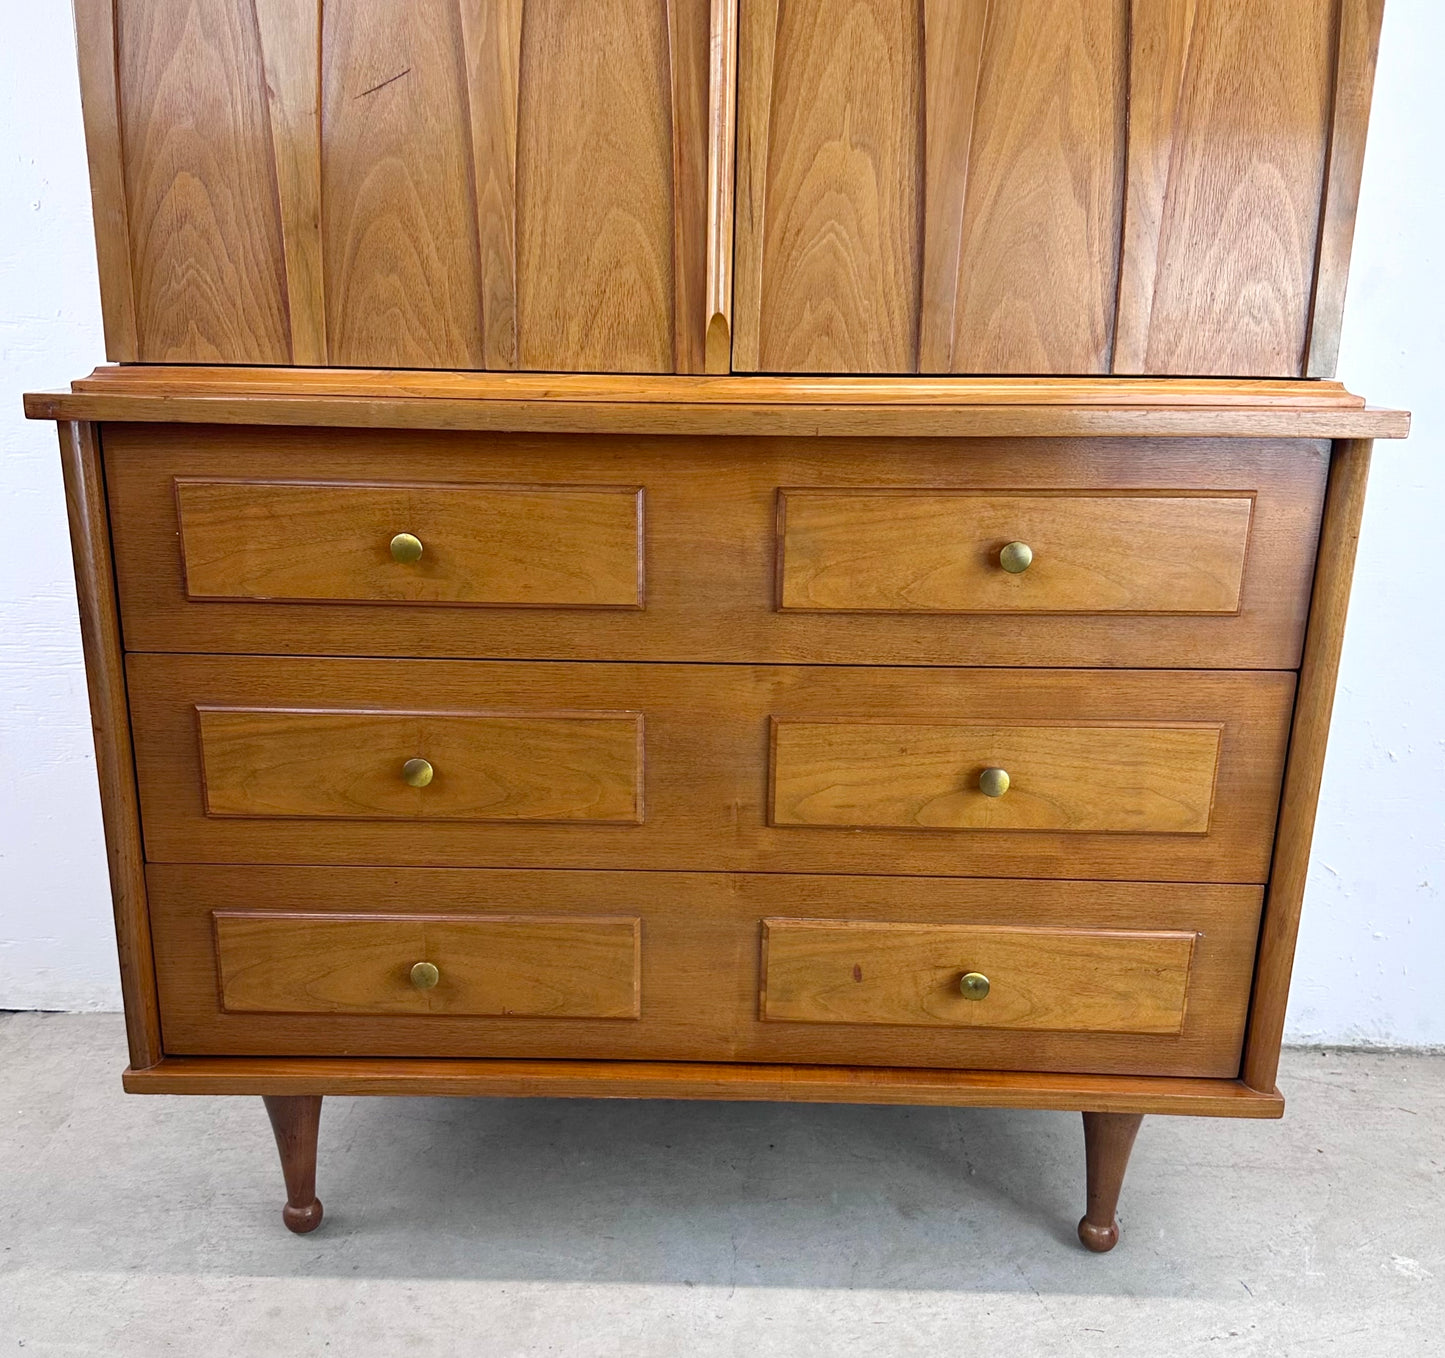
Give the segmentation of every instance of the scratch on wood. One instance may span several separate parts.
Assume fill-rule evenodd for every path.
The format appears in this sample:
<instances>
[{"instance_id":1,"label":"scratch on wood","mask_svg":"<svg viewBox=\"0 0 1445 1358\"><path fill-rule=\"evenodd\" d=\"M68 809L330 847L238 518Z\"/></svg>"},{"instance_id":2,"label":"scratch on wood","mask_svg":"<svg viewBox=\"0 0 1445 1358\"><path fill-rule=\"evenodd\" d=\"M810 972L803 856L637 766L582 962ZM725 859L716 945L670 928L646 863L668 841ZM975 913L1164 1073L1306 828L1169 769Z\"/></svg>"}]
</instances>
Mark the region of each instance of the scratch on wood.
<instances>
[{"instance_id":1,"label":"scratch on wood","mask_svg":"<svg viewBox=\"0 0 1445 1358\"><path fill-rule=\"evenodd\" d=\"M408 67L395 75L363 91L353 98L358 100L374 93L409 74L412 68Z\"/></svg>"}]
</instances>

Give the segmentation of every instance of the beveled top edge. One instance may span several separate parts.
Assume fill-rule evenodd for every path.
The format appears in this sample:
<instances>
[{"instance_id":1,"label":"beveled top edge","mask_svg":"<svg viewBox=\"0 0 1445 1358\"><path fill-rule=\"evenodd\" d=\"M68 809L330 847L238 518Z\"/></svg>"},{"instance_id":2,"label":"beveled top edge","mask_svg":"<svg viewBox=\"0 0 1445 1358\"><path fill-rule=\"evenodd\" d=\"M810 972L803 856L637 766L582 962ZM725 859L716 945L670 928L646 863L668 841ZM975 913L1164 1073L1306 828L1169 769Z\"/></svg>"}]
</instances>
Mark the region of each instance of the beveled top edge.
<instances>
[{"instance_id":1,"label":"beveled top edge","mask_svg":"<svg viewBox=\"0 0 1445 1358\"><path fill-rule=\"evenodd\" d=\"M27 394L26 411L31 418L69 420L394 427L559 432L766 435L971 436L1178 436L1396 438L1408 434L1408 413L1371 409L1337 381L1206 378L1074 378L655 376L273 368L131 366L102 366L64 392Z\"/></svg>"}]
</instances>

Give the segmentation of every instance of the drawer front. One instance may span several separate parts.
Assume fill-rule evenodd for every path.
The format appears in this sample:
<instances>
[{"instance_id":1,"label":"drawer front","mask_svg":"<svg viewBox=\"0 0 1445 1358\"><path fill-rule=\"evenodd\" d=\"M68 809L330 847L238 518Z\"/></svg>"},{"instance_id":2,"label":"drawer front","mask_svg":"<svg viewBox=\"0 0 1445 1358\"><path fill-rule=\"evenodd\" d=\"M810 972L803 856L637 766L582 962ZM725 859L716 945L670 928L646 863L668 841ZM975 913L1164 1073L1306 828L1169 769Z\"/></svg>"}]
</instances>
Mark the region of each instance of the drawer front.
<instances>
[{"instance_id":1,"label":"drawer front","mask_svg":"<svg viewBox=\"0 0 1445 1358\"><path fill-rule=\"evenodd\" d=\"M213 914L222 1008L229 1013L392 1015L453 1015L570 1018L637 1018L640 1012L640 921L635 918L483 918L462 916L376 915L218 911Z\"/></svg>"},{"instance_id":2,"label":"drawer front","mask_svg":"<svg viewBox=\"0 0 1445 1358\"><path fill-rule=\"evenodd\" d=\"M1253 504L1251 495L1016 495L899 491L797 490L780 495L780 596L785 610L998 613L1131 613L1230 614L1239 609Z\"/></svg>"},{"instance_id":3,"label":"drawer front","mask_svg":"<svg viewBox=\"0 0 1445 1358\"><path fill-rule=\"evenodd\" d=\"M130 655L127 672L147 856L157 861L906 874L1262 883L1268 874L1294 678L1284 673L721 666L369 660ZM977 786L989 760L1012 772L1009 792L991 800ZM435 771L428 787L406 785L406 763L425 758ZM645 767L635 739L645 730Z\"/></svg>"},{"instance_id":4,"label":"drawer front","mask_svg":"<svg viewBox=\"0 0 1445 1358\"><path fill-rule=\"evenodd\" d=\"M1237 1074L1249 997L1262 891L1249 886L886 876L150 864L146 871L166 1050L176 1054L468 1056L808 1062L1225 1077ZM867 1010L828 1018L782 1011L785 950L805 922L850 930L841 989L869 995ZM941 983L956 984L962 967L982 967L992 990L960 1023L936 1022L925 1007L928 972L909 956L914 996L898 1002L899 957L891 975L866 927L892 937L920 938L933 928L958 945L923 959L955 968ZM417 992L409 978L418 959L437 966L437 986ZM815 994L835 1010L860 1003L834 990ZM1181 1010L1177 963L1187 949Z\"/></svg>"},{"instance_id":5,"label":"drawer front","mask_svg":"<svg viewBox=\"0 0 1445 1358\"><path fill-rule=\"evenodd\" d=\"M764 923L763 948L762 1017L767 1020L813 1023L851 1023L1103 1033L1177 1034L1182 1030L1195 938L1194 933L1023 928L820 920L774 919Z\"/></svg>"},{"instance_id":6,"label":"drawer front","mask_svg":"<svg viewBox=\"0 0 1445 1358\"><path fill-rule=\"evenodd\" d=\"M1177 834L1207 834L1223 731L1221 724L1091 724L1072 722L1008 725L874 721L843 721L777 720L773 726L772 821L775 825Z\"/></svg>"},{"instance_id":7,"label":"drawer front","mask_svg":"<svg viewBox=\"0 0 1445 1358\"><path fill-rule=\"evenodd\" d=\"M424 712L200 706L197 710L205 809L210 816L428 820L638 823L642 818L642 722L635 713Z\"/></svg>"},{"instance_id":8,"label":"drawer front","mask_svg":"<svg viewBox=\"0 0 1445 1358\"><path fill-rule=\"evenodd\" d=\"M365 485L348 482L177 478L175 487L186 595L192 599L423 603L465 605L637 608L642 604L642 496L638 488L557 486L521 487L393 482Z\"/></svg>"},{"instance_id":9,"label":"drawer front","mask_svg":"<svg viewBox=\"0 0 1445 1358\"><path fill-rule=\"evenodd\" d=\"M1290 669L1299 663L1328 457L1327 443L1287 440L696 438L107 425L101 433L126 645L138 651L783 664ZM1000 567L1000 549L1017 540L1031 545L1032 563L1017 575ZM403 532L422 545L416 561L394 561L389 542Z\"/></svg>"}]
</instances>

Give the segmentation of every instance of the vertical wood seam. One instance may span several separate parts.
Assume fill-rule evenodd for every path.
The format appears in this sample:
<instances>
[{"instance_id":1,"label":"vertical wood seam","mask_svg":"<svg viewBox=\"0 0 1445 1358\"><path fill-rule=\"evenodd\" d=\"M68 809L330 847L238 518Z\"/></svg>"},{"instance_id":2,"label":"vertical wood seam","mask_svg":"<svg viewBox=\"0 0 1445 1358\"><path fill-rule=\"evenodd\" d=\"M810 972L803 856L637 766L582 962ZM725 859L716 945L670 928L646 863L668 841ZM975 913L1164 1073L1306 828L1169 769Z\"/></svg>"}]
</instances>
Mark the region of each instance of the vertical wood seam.
<instances>
[{"instance_id":1,"label":"vertical wood seam","mask_svg":"<svg viewBox=\"0 0 1445 1358\"><path fill-rule=\"evenodd\" d=\"M1121 15L1124 32L1121 50L1123 65L1123 111L1121 132L1116 157L1119 191L1115 237L1116 245L1113 282L1114 304L1112 310L1105 308L1110 327L1105 373L1114 374L1123 294L1122 286L1127 229L1129 147L1131 143L1131 125L1133 82L1133 24L1134 0L1121 0Z\"/></svg>"},{"instance_id":2,"label":"vertical wood seam","mask_svg":"<svg viewBox=\"0 0 1445 1358\"><path fill-rule=\"evenodd\" d=\"M1319 291L1326 236L1326 209L1332 174L1337 161L1337 120L1339 107L1342 52L1344 41L1344 6L1347 0L1333 0L1333 23L1334 39L1331 62L1327 116L1328 131L1319 191L1313 264L1311 274L1309 303L1298 362L1298 371L1302 377L1307 375L1319 303Z\"/></svg>"},{"instance_id":3,"label":"vertical wood seam","mask_svg":"<svg viewBox=\"0 0 1445 1358\"><path fill-rule=\"evenodd\" d=\"M684 373L691 370L687 362L686 271L683 239L685 180L679 160L684 150L682 132L684 120L680 106L678 47L680 39L679 28L678 0L663 0L667 35L667 69L666 73L671 140L670 173L670 197L672 205L671 253L672 257L672 312L671 319L673 372Z\"/></svg>"}]
</instances>

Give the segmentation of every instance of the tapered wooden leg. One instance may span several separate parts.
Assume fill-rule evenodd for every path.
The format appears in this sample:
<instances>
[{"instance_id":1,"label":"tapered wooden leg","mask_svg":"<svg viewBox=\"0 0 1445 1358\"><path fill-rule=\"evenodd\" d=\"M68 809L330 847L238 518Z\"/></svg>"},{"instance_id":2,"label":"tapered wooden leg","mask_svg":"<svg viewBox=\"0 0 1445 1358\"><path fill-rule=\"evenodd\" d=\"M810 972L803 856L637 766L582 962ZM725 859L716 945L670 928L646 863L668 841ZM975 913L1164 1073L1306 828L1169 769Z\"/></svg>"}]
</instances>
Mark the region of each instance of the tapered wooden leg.
<instances>
[{"instance_id":1,"label":"tapered wooden leg","mask_svg":"<svg viewBox=\"0 0 1445 1358\"><path fill-rule=\"evenodd\" d=\"M1087 1182L1087 1210L1078 1227L1079 1239L1089 1250L1100 1253L1110 1251L1117 1242L1119 1233L1115 1213L1130 1155L1136 1136L1143 1119L1142 1115L1084 1112L1082 1116L1085 1136Z\"/></svg>"},{"instance_id":2,"label":"tapered wooden leg","mask_svg":"<svg viewBox=\"0 0 1445 1358\"><path fill-rule=\"evenodd\" d=\"M303 1234L315 1230L321 1223L324 1209L315 1192L318 1133L322 1096L262 1096L271 1122L282 1164L288 1199L282 1213L284 1223L292 1232Z\"/></svg>"}]
</instances>

